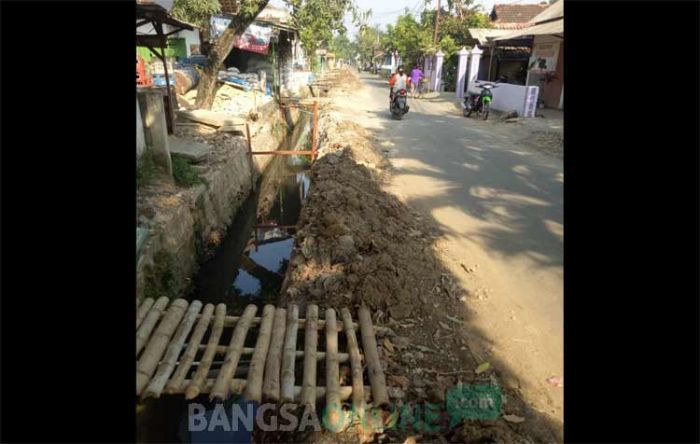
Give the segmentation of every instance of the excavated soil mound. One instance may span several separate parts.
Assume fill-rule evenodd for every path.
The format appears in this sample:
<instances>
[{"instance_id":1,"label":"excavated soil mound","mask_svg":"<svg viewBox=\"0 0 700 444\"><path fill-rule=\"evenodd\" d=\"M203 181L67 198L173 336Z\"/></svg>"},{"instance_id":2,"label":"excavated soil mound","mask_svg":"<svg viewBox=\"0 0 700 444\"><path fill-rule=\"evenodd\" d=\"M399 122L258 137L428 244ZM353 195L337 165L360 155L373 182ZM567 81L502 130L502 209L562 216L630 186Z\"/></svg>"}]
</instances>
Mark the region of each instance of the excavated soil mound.
<instances>
[{"instance_id":1,"label":"excavated soil mound","mask_svg":"<svg viewBox=\"0 0 700 444\"><path fill-rule=\"evenodd\" d=\"M387 174L388 160L374 147L372 134L353 122L341 119L325 106L319 120L321 147L319 158L311 168L311 189L299 221L295 247L279 305L299 304L301 314L311 302L322 308L357 307L365 303L373 312L376 325L383 327L378 333L379 352L391 392L399 395L403 403L431 402L442 406L442 413L446 417L446 394L458 383L499 384L499 372L492 367L483 371L484 363L470 352L470 340L464 327L468 322L467 302L477 296L466 289L460 288L438 258L435 245L439 232L430 221L381 189L382 178ZM464 421L453 427L445 427L430 438L425 434L418 442L528 442L557 440L545 429L533 428L531 424L512 423L501 418L493 421ZM529 410L511 389L503 388L504 398L503 414L531 417ZM380 442L402 442L417 432L393 429L374 438ZM329 96L343 94L333 89Z\"/></svg>"}]
</instances>

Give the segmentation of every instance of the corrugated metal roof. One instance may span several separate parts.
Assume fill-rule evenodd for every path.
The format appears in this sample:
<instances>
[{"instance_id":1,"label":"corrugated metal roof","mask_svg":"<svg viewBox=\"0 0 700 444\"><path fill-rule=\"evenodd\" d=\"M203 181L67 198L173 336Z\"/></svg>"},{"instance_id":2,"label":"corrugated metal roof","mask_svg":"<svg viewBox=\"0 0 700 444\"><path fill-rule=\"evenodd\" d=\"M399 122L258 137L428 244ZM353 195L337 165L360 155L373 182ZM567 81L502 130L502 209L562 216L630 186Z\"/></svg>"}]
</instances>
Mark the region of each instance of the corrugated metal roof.
<instances>
[{"instance_id":1,"label":"corrugated metal roof","mask_svg":"<svg viewBox=\"0 0 700 444\"><path fill-rule=\"evenodd\" d=\"M546 9L536 16L530 21L535 24L539 24L543 22L550 21L555 19L564 17L564 0L560 0L555 3L551 5Z\"/></svg>"},{"instance_id":2,"label":"corrugated metal roof","mask_svg":"<svg viewBox=\"0 0 700 444\"><path fill-rule=\"evenodd\" d=\"M480 45L487 45L488 41L487 37L499 37L503 35L507 34L511 32L510 30L501 29L483 28L469 28L468 30L470 34L474 39L478 40Z\"/></svg>"},{"instance_id":3,"label":"corrugated metal roof","mask_svg":"<svg viewBox=\"0 0 700 444\"><path fill-rule=\"evenodd\" d=\"M495 41L513 39L518 37L530 35L539 35L562 34L564 33L564 22L563 18L550 22L533 26L519 30L511 31L504 35L499 36L494 39Z\"/></svg>"}]
</instances>

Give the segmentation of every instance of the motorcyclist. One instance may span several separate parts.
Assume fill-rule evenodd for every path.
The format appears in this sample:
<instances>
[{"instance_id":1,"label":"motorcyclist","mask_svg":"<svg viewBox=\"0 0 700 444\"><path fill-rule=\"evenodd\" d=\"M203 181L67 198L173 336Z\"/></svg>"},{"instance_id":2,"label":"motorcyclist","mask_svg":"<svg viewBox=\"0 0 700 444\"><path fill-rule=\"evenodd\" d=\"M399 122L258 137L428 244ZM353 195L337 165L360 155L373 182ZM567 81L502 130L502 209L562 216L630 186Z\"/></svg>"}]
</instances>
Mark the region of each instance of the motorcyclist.
<instances>
[{"instance_id":1,"label":"motorcyclist","mask_svg":"<svg viewBox=\"0 0 700 444\"><path fill-rule=\"evenodd\" d=\"M407 89L410 83L410 79L405 72L403 66L399 66L396 73L392 75L389 81L390 89L390 104L393 102L394 92L403 89Z\"/></svg>"}]
</instances>

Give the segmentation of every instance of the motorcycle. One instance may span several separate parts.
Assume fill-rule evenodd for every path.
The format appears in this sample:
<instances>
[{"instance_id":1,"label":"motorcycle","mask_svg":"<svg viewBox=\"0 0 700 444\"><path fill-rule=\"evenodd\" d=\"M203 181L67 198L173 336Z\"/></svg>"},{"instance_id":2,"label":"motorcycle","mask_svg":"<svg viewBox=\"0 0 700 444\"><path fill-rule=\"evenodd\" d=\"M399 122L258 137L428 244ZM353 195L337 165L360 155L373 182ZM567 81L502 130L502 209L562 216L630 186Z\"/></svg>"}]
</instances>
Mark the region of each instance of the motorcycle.
<instances>
[{"instance_id":1,"label":"motorcycle","mask_svg":"<svg viewBox=\"0 0 700 444\"><path fill-rule=\"evenodd\" d=\"M395 92L392 99L391 103L390 108L392 115L395 119L399 120L409 111L409 107L407 103L407 90L402 88Z\"/></svg>"},{"instance_id":2,"label":"motorcycle","mask_svg":"<svg viewBox=\"0 0 700 444\"><path fill-rule=\"evenodd\" d=\"M480 84L475 82L475 86L482 88L480 93L470 93L469 92L462 105L463 109L463 115L466 117L470 117L473 112L481 115L483 120L487 120L490 110L490 105L493 98L493 94L491 90L497 88L497 85L489 83Z\"/></svg>"}]
</instances>

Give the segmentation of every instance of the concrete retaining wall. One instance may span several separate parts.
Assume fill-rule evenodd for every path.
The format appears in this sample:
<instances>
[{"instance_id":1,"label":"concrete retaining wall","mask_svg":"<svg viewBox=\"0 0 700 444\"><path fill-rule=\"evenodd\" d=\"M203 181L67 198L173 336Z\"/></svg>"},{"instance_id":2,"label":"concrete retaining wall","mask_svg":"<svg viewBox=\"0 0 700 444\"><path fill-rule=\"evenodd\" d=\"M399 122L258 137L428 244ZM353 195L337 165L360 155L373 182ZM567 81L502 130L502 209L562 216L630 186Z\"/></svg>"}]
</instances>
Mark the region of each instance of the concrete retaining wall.
<instances>
[{"instance_id":1,"label":"concrete retaining wall","mask_svg":"<svg viewBox=\"0 0 700 444\"><path fill-rule=\"evenodd\" d=\"M274 156L254 156L255 170L251 171L245 136L232 138L233 149L224 164L202 174L206 184L184 190L177 194L179 202L166 210L159 211L152 220L149 237L137 262L137 298L167 296L171 298L182 297L189 291L191 280L200 265L223 239L227 230L242 204L251 193L251 173L256 180ZM260 109L260 125L255 125L252 141L254 151L276 150L285 142L287 123L277 104L273 102ZM291 123L297 123L298 111L290 114Z\"/></svg>"}]
</instances>

